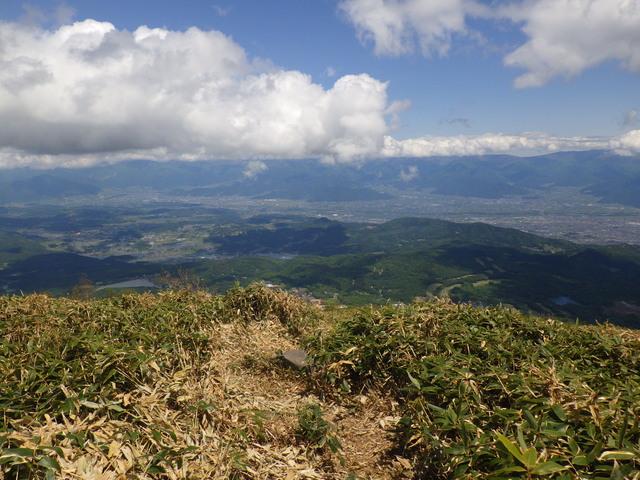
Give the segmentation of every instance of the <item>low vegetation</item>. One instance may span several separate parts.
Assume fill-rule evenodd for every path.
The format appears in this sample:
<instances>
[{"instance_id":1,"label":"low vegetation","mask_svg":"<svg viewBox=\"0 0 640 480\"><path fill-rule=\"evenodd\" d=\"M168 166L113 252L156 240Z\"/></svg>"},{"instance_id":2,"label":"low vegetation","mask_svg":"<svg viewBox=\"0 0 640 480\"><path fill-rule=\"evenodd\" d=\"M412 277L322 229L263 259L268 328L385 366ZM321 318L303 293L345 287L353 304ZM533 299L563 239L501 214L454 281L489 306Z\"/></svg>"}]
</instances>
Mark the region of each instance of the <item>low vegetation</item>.
<instances>
[{"instance_id":1,"label":"low vegetation","mask_svg":"<svg viewBox=\"0 0 640 480\"><path fill-rule=\"evenodd\" d=\"M288 294L258 285L235 288L220 296L192 289L84 300L36 295L0 297L0 479L152 478L157 479L234 478L336 479L379 478L590 478L640 478L640 334L611 326L581 326L526 316L508 309L476 307L439 300L398 307L387 306L319 311ZM303 371L290 370L279 361L282 351L304 347L310 352L311 366Z\"/></svg>"},{"instance_id":2,"label":"low vegetation","mask_svg":"<svg viewBox=\"0 0 640 480\"><path fill-rule=\"evenodd\" d=\"M640 463L640 334L608 326L576 326L549 319L536 319L503 308L479 308L447 302L432 302L401 308L379 308L362 311L337 324L330 333L322 332L311 339L310 344L329 381L344 392L359 392L382 388L397 398L402 416L395 430L397 446L423 478L638 478Z\"/></svg>"}]
</instances>

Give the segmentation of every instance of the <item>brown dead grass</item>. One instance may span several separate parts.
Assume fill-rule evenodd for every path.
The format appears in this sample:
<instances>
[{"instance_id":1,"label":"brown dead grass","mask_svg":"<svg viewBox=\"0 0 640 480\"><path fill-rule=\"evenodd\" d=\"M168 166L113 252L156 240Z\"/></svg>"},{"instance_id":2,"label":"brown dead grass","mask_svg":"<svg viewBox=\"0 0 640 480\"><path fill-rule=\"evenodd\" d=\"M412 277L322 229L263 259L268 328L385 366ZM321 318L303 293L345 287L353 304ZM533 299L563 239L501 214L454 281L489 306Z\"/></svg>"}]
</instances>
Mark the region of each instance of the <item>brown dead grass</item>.
<instances>
[{"instance_id":1,"label":"brown dead grass","mask_svg":"<svg viewBox=\"0 0 640 480\"><path fill-rule=\"evenodd\" d=\"M387 456L393 445L387 432L398 419L393 416L395 404L381 393L369 396L357 395L341 398L331 395L327 398L316 389L307 374L294 371L278 364L278 352L299 348L287 329L277 322L266 321L242 326L237 324L222 325L220 332L219 349L213 353L211 361L220 371L226 393L244 408L260 410L265 413L264 425L270 436L270 445L259 450L266 467L258 472L258 478L345 478L350 472L366 479L404 478L406 468L395 459L391 460ZM335 425L337 435L343 446L342 457L345 465L341 465L338 457L316 451L312 448L300 446L295 434L298 412L307 403L319 405L326 418ZM281 463L286 458L286 466Z\"/></svg>"}]
</instances>

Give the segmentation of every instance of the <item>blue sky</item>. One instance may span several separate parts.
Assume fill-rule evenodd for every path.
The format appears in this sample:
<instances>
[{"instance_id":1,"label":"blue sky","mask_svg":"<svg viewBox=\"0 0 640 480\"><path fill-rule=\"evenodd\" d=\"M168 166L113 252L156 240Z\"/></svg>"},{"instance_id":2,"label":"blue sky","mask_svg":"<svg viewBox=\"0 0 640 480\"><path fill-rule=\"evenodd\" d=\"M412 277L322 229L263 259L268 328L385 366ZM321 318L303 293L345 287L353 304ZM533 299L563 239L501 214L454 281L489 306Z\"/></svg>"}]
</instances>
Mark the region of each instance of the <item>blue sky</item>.
<instances>
[{"instance_id":1,"label":"blue sky","mask_svg":"<svg viewBox=\"0 0 640 480\"><path fill-rule=\"evenodd\" d=\"M516 0L512 1L434 0L180 0L69 0L65 2L5 0L0 4L0 119L6 127L0 134L0 165L78 165L131 158L182 159L250 158L255 159L316 157L331 161L362 161L371 157L502 153L525 154L574 149L609 148L623 154L640 154L640 2L633 0Z\"/></svg>"}]
</instances>

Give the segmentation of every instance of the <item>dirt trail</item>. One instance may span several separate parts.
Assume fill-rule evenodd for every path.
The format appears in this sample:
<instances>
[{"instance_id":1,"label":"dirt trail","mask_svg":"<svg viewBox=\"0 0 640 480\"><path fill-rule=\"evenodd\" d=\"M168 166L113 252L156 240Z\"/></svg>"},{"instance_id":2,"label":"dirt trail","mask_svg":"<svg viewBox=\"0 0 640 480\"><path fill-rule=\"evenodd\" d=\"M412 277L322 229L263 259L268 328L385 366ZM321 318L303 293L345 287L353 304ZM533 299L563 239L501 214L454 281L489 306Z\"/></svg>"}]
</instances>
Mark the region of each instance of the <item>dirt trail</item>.
<instances>
[{"instance_id":1,"label":"dirt trail","mask_svg":"<svg viewBox=\"0 0 640 480\"><path fill-rule=\"evenodd\" d=\"M254 459L261 467L255 478L280 478L291 479L318 478L348 478L383 479L410 478L409 461L389 454L393 446L388 431L398 419L393 416L395 405L391 399L379 394L340 396L336 395L325 396L315 388L307 372L297 372L278 363L278 353L300 347L284 327L273 322L260 322L242 326L237 324L222 325L211 360L211 365L215 365L221 380L220 389L228 401L236 404L236 408L257 410L263 413L263 424L268 442L257 446ZM323 417L333 425L335 435L343 445L340 455L332 454L328 448L318 448L304 443L296 434L298 427L298 413L307 404L317 405L323 413Z\"/></svg>"}]
</instances>

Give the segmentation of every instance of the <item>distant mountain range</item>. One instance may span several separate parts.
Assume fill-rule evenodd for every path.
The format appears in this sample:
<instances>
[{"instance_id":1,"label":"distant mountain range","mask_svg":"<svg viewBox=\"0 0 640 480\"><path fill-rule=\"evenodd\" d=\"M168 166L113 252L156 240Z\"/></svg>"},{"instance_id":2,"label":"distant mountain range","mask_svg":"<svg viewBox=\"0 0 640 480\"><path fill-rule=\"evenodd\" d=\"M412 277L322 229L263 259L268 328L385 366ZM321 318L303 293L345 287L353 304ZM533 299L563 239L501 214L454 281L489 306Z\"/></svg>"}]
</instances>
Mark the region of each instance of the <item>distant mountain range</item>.
<instances>
[{"instance_id":1,"label":"distant mountain range","mask_svg":"<svg viewBox=\"0 0 640 480\"><path fill-rule=\"evenodd\" d=\"M44 174L40 173L25 179L16 180L8 183L0 183L0 202L6 203L15 202L30 202L74 196L79 195L93 195L99 193L102 188L85 182L80 182L65 178L64 171L62 175Z\"/></svg>"},{"instance_id":2,"label":"distant mountain range","mask_svg":"<svg viewBox=\"0 0 640 480\"><path fill-rule=\"evenodd\" d=\"M619 156L605 151L565 152L533 157L518 157L502 155L460 157L392 158L373 160L357 165L328 165L315 160L266 160L259 172L251 171L249 161L185 162L167 162L133 161L87 168L55 169L46 171L26 169L3 170L0 185L0 202L31 202L67 196L92 195L104 190L144 187L172 195L199 197L234 195L256 198L279 198L295 200L345 202L390 199L389 187L399 190L428 190L435 194L493 198L532 194L557 186L581 187L583 192L611 202L634 206L640 206L640 158Z\"/></svg>"}]
</instances>

